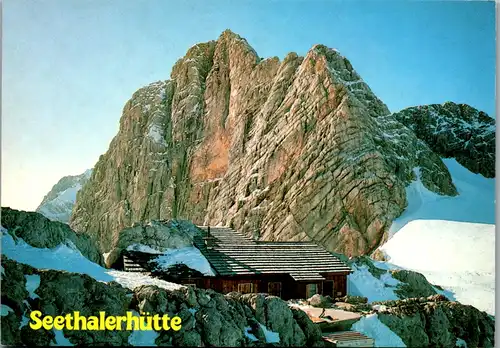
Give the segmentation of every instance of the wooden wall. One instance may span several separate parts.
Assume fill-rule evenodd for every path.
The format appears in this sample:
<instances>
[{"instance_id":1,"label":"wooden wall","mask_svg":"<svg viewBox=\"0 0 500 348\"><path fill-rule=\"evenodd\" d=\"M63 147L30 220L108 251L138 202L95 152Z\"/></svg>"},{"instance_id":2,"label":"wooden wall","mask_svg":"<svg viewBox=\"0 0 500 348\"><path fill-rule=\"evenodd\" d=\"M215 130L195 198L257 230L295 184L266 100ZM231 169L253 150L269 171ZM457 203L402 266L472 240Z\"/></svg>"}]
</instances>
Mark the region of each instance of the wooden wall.
<instances>
[{"instance_id":1,"label":"wooden wall","mask_svg":"<svg viewBox=\"0 0 500 348\"><path fill-rule=\"evenodd\" d=\"M199 278L183 279L181 284L194 284L200 288L210 288L218 292L225 294L231 292L238 292L238 284L242 284L249 283L253 284L253 293L268 293L268 286L269 282L281 282L281 298L285 300L294 299L305 299L307 284L317 284L317 289L319 294L323 294L324 287L323 281L314 281L316 282L306 281L296 282L288 275L258 275L223 277L213 277ZM334 294L324 294L334 297L339 297L347 294L347 273L343 274L330 274L322 274L326 280L333 280L334 284ZM342 295L336 295L339 291Z\"/></svg>"},{"instance_id":2,"label":"wooden wall","mask_svg":"<svg viewBox=\"0 0 500 348\"><path fill-rule=\"evenodd\" d=\"M332 294L325 294L323 295L328 295L334 297L338 297L345 296L347 293L347 276L349 273L345 272L347 273L342 274L330 273L323 274L326 280L333 280L334 284L334 292L335 296L332 296ZM341 295L336 294L340 291Z\"/></svg>"}]
</instances>

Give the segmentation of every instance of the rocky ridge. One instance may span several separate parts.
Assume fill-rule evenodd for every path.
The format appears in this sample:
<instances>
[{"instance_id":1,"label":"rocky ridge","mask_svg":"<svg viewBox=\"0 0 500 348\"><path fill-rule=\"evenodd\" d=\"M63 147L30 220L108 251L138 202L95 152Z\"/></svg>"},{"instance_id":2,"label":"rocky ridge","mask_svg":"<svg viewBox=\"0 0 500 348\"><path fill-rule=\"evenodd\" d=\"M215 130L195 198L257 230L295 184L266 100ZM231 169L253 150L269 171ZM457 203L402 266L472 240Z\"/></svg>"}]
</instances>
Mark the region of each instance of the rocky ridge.
<instances>
[{"instance_id":1,"label":"rocky ridge","mask_svg":"<svg viewBox=\"0 0 500 348\"><path fill-rule=\"evenodd\" d=\"M433 151L446 158L452 157L469 170L475 173L479 173L488 178L495 178L495 133L496 129L495 120L483 112L477 110L466 104L458 104L451 102L447 102L441 105L437 104L407 108L393 115L396 119L415 132L417 136L428 144Z\"/></svg>"},{"instance_id":2,"label":"rocky ridge","mask_svg":"<svg viewBox=\"0 0 500 348\"><path fill-rule=\"evenodd\" d=\"M42 214L52 220L68 223L74 205L76 200L77 192L83 187L90 177L92 170L92 168L79 175L71 176L66 176L60 179L43 199L39 206L37 207L36 211Z\"/></svg>"},{"instance_id":3,"label":"rocky ridge","mask_svg":"<svg viewBox=\"0 0 500 348\"><path fill-rule=\"evenodd\" d=\"M79 233L75 233L67 224L56 221L52 221L41 214L34 212L28 212L15 210L7 207L1 207L1 227L6 229L11 236L15 239L19 238L23 240L28 244L36 248L54 248L62 244L66 244L71 243L85 257L96 264L103 265L104 263L103 257L98 248L94 240L87 234Z\"/></svg>"},{"instance_id":4,"label":"rocky ridge","mask_svg":"<svg viewBox=\"0 0 500 348\"><path fill-rule=\"evenodd\" d=\"M175 218L191 220L197 224L225 225L233 227L260 240L277 241L314 240L330 250L350 255L368 254L384 241L393 219L401 214L407 205L405 187L416 178L414 168L419 167L422 181L428 189L443 195L456 195L457 191L446 167L428 143L399 121L376 96L356 72L348 60L336 51L317 44L303 58L292 52L281 61L277 58L261 59L246 40L227 30L217 40L195 45L173 67L170 80L154 83L138 90L125 105L119 131L97 163L89 183L80 191L70 222L75 231L90 233L97 240L103 252L109 251L119 231L135 222Z\"/></svg>"}]
</instances>

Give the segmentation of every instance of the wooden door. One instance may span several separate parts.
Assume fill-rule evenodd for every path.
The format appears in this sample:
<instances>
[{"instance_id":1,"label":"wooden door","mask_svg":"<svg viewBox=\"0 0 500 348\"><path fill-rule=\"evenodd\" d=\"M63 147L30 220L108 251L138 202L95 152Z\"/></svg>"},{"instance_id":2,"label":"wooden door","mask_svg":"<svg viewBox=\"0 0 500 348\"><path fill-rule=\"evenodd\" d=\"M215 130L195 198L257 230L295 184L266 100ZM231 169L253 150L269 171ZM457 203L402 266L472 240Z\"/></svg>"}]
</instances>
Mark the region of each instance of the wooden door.
<instances>
[{"instance_id":1,"label":"wooden door","mask_svg":"<svg viewBox=\"0 0 500 348\"><path fill-rule=\"evenodd\" d=\"M282 283L280 282L269 282L268 285L268 293L269 295L281 297Z\"/></svg>"},{"instance_id":2,"label":"wooden door","mask_svg":"<svg viewBox=\"0 0 500 348\"><path fill-rule=\"evenodd\" d=\"M318 287L316 283L306 284L306 298L308 299L314 295L318 293Z\"/></svg>"}]
</instances>

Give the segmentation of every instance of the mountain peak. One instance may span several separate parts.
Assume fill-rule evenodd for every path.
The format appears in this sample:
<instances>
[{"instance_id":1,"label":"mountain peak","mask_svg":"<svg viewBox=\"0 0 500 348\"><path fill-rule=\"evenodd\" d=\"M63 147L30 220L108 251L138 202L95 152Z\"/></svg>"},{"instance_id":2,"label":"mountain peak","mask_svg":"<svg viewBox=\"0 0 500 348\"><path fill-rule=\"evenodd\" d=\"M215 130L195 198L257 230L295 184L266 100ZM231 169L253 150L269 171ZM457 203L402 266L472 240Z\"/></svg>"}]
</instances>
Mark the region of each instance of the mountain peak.
<instances>
[{"instance_id":1,"label":"mountain peak","mask_svg":"<svg viewBox=\"0 0 500 348\"><path fill-rule=\"evenodd\" d=\"M72 175L61 178L52 188L42 201L36 210L38 212L51 220L53 220L68 223L77 196L77 192L81 189L90 178L92 173L92 169L87 169L85 172L79 175Z\"/></svg>"},{"instance_id":2,"label":"mountain peak","mask_svg":"<svg viewBox=\"0 0 500 348\"><path fill-rule=\"evenodd\" d=\"M336 50L322 45L314 45L304 58L291 53L282 61L275 59L261 60L246 40L228 29L215 41L195 45L173 67L170 81L161 88L134 94L123 113L119 131L106 153L99 160L89 182L80 192L70 221L74 230L91 232L105 251L123 227L153 219L183 218L202 224L231 226L256 239L266 241L291 241L312 240L332 251L353 255L370 253L385 239L392 221L404 211L407 202L405 189L415 177L414 168L421 167L419 178L427 189L444 195L457 196L457 190L445 165L429 145L395 117L355 70L352 64Z\"/></svg>"}]
</instances>

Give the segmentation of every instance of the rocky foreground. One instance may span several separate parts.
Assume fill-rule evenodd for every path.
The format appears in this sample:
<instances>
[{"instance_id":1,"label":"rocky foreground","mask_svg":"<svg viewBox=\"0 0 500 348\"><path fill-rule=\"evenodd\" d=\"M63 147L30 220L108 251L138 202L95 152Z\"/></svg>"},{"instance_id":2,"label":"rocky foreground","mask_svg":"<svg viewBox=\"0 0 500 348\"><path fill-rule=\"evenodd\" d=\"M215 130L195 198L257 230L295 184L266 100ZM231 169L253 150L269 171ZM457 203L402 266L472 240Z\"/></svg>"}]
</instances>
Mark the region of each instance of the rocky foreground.
<instances>
[{"instance_id":1,"label":"rocky foreground","mask_svg":"<svg viewBox=\"0 0 500 348\"><path fill-rule=\"evenodd\" d=\"M98 280L86 274L34 267L13 260L18 254L11 254L11 258L1 255L1 291L2 315L0 319L1 343L5 345L24 345L28 346L57 344L90 345L133 345L144 341L135 331L76 331L32 330L28 325L30 312L38 309L45 315L64 315L79 311L83 316L96 315L103 310L109 315L125 315L127 311L143 312L182 317L181 331L162 331L150 333L147 338L148 345L173 346L323 346L322 333L303 311L276 297L263 294L246 294L232 293L223 295L213 291L180 286L170 289L152 285L125 286L120 282ZM421 274L398 269L390 274L400 281L395 291L403 300L368 303L366 298L350 296L335 300L317 296L309 300L312 305L330 307L359 312L364 316L377 315L379 320L399 336L408 347L451 346L459 339L465 341L468 347L494 347L494 319L473 307L450 301L438 294ZM18 243L27 243L30 247L57 252L53 248L64 243L72 245L80 253L97 265L103 263L97 247L86 235L76 234L65 224L51 221L39 214L2 208L1 215L2 233L7 233ZM129 246L138 243L154 247L183 246L189 244L194 225L187 222L165 221L142 225L138 224L123 231L114 245L115 255ZM375 277L382 277L386 271L376 267L367 256L349 260L340 255L345 260L360 267L365 265Z\"/></svg>"},{"instance_id":2,"label":"rocky foreground","mask_svg":"<svg viewBox=\"0 0 500 348\"><path fill-rule=\"evenodd\" d=\"M176 291L168 291L155 286L139 286L132 291L112 282L107 284L97 281L86 275L50 270L38 270L2 257L2 304L12 309L7 315L1 317L2 344L13 345L49 345L55 341L55 332L42 329L34 331L27 325L29 313L34 310L39 310L46 315L63 315L77 311L84 315L99 315L99 311L104 311L109 315L125 315L126 311L146 312L163 315L178 316L182 319L182 329L178 331L164 331L158 332L152 343L162 346L262 346L266 344L266 337L261 324L269 330L278 333L280 338L280 346L322 346L320 330L312 323L304 312L292 309L283 301L276 297L254 294L245 295L235 294L222 295L209 290L186 288ZM64 335L73 345L128 345L132 331L76 331L64 329ZM36 296L31 296L26 287L26 276L39 275L41 284L33 291Z\"/></svg>"}]
</instances>

